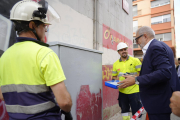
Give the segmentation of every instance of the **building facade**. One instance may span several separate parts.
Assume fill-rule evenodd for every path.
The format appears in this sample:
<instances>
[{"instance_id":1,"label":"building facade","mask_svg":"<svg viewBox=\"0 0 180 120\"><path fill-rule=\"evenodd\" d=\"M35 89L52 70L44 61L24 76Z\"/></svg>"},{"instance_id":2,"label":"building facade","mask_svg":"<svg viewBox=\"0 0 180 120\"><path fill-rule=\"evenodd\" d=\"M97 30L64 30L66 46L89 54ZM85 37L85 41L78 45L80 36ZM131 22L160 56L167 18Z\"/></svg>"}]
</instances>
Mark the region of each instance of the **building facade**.
<instances>
[{"instance_id":1,"label":"building facade","mask_svg":"<svg viewBox=\"0 0 180 120\"><path fill-rule=\"evenodd\" d=\"M129 55L133 56L133 40L132 33L133 35L132 12L132 0L46 0L49 4L55 15L60 16L60 22L54 21L50 22L53 24L49 26L49 30L46 34L46 42L54 42L56 41L75 46L102 51L102 79L97 79L103 83L98 87L102 89L96 91L95 87L95 83L89 81L85 77L83 84L78 82L73 85L77 88L73 90L76 94L69 93L72 95L73 104L72 109L77 112L72 112L73 118L75 120L107 120L120 111L117 98L118 98L118 90L106 87L104 84L104 82L111 79L112 69L113 63L119 59L120 57L117 51L116 47L119 42L124 42L128 44ZM14 4L21 0L9 0L7 3L7 0L1 0L0 5L0 53L4 51L9 47L15 43L16 39L16 32L14 31L12 23L9 19L11 9ZM8 116L6 112L4 102L0 100L0 119L8 120ZM86 71L81 71L81 74L77 74L78 77L88 71L87 70L92 68L86 68ZM87 62L87 64L91 64L96 70L96 64ZM67 81L77 81L74 79L67 79ZM87 94L80 96L82 92ZM79 71L79 68L76 68L75 71ZM38 2L41 0L32 0ZM82 100L80 104L78 100ZM97 107L102 109L99 110L98 111ZM70 86L67 86L68 91ZM100 97L100 99L97 99L97 96ZM88 74L87 77L92 74ZM87 99L88 101L84 100L82 99ZM81 85L81 87L77 86ZM92 90L88 88L92 88Z\"/></svg>"},{"instance_id":2,"label":"building facade","mask_svg":"<svg viewBox=\"0 0 180 120\"><path fill-rule=\"evenodd\" d=\"M133 38L135 38L137 29L143 26L148 26L152 28L155 32L155 37L157 40L165 42L173 51L174 53L175 58L176 56L176 50L175 31L174 12L174 0L133 0ZM133 41L134 55L134 56L138 58L142 58L142 54L143 54L140 48L136 43L137 42Z\"/></svg>"}]
</instances>

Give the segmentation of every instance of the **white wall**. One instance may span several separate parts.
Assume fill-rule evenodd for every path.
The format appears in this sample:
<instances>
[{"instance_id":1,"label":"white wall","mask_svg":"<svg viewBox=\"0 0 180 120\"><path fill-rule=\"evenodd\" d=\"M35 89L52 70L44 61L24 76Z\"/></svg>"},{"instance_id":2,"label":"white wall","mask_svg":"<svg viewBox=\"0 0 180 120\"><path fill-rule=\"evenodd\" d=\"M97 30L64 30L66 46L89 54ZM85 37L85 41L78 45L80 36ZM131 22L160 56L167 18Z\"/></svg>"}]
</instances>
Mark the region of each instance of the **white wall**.
<instances>
[{"instance_id":1,"label":"white wall","mask_svg":"<svg viewBox=\"0 0 180 120\"><path fill-rule=\"evenodd\" d=\"M48 41L59 41L79 46L87 48L93 49L93 33L94 7L94 0L47 0L50 5L55 9L60 16L61 18L61 22L57 24L57 23L50 26L49 32ZM103 60L102 58L103 65L112 64L118 59L119 59L119 56L116 51L109 49L103 47L103 24L107 25L107 26L121 34L129 39L133 40L133 35L132 37L133 32L132 15L132 0L126 0L129 4L129 14L126 13L122 8L122 0L97 0L97 36L98 50L102 51L103 53Z\"/></svg>"},{"instance_id":2,"label":"white wall","mask_svg":"<svg viewBox=\"0 0 180 120\"><path fill-rule=\"evenodd\" d=\"M54 41L58 41L62 42L79 46L87 48L93 49L93 20L79 13L67 5L63 4L58 0L49 0L48 2L54 9L59 15L61 19L62 20L58 23L54 21L52 23L49 28L48 38L48 42Z\"/></svg>"},{"instance_id":3,"label":"white wall","mask_svg":"<svg viewBox=\"0 0 180 120\"><path fill-rule=\"evenodd\" d=\"M122 0L98 0L98 31L99 49L101 51L103 51L102 60L102 64L105 65L112 65L115 61L119 59L120 57L117 52L117 51L110 49L104 48L103 45L103 24L104 24L114 30L121 34L129 39L133 40L133 27L132 11L132 0L127 0L127 1L129 4L129 14L126 13L122 8Z\"/></svg>"}]
</instances>

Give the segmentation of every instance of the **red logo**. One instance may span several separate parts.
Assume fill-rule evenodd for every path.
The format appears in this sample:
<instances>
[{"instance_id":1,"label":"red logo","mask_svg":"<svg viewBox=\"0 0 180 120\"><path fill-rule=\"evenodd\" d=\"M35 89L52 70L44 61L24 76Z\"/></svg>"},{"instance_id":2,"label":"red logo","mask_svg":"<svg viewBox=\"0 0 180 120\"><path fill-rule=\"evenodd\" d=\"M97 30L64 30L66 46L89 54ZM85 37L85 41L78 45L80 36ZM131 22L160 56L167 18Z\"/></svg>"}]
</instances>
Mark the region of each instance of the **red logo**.
<instances>
[{"instance_id":1,"label":"red logo","mask_svg":"<svg viewBox=\"0 0 180 120\"><path fill-rule=\"evenodd\" d=\"M120 69L117 70L120 71Z\"/></svg>"}]
</instances>

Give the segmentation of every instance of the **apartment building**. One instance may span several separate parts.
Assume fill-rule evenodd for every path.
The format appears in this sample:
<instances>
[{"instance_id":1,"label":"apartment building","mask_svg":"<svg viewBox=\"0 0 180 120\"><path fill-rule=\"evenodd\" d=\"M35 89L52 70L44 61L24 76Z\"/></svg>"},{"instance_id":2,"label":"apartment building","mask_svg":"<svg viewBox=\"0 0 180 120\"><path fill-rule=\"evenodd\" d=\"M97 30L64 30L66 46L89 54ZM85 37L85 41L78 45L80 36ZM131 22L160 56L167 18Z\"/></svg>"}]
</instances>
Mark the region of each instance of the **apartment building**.
<instances>
[{"instance_id":1,"label":"apartment building","mask_svg":"<svg viewBox=\"0 0 180 120\"><path fill-rule=\"evenodd\" d=\"M155 37L157 40L165 42L173 51L174 53L175 58L176 56L176 50L175 31L174 12L174 0L132 0L133 2L133 38L135 38L137 29L143 26L148 26L152 28L155 32ZM143 53L139 46L137 45L135 41L133 41L133 44L134 56L138 58L142 58Z\"/></svg>"}]
</instances>

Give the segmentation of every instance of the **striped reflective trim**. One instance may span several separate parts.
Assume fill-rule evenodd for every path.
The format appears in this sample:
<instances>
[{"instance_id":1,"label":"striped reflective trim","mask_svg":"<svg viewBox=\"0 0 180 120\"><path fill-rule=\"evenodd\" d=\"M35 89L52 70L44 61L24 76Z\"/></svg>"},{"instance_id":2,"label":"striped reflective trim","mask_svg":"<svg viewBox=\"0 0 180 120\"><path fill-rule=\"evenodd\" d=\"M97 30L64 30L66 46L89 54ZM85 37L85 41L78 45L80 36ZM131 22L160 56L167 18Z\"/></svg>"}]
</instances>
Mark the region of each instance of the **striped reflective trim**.
<instances>
[{"instance_id":1,"label":"striped reflective trim","mask_svg":"<svg viewBox=\"0 0 180 120\"><path fill-rule=\"evenodd\" d=\"M132 73L129 74L131 75L136 75L138 73L136 72Z\"/></svg>"},{"instance_id":2,"label":"striped reflective trim","mask_svg":"<svg viewBox=\"0 0 180 120\"><path fill-rule=\"evenodd\" d=\"M119 77L120 77L125 73L120 72L118 76Z\"/></svg>"},{"instance_id":3,"label":"striped reflective trim","mask_svg":"<svg viewBox=\"0 0 180 120\"><path fill-rule=\"evenodd\" d=\"M112 71L113 74L117 74L117 71Z\"/></svg>"},{"instance_id":4,"label":"striped reflective trim","mask_svg":"<svg viewBox=\"0 0 180 120\"><path fill-rule=\"evenodd\" d=\"M13 92L18 92L18 93L22 92L35 93L39 93L46 92L50 90L49 87L48 88L45 84L43 85L28 85L22 84L14 85L16 84L12 84L8 85L5 85L1 86L2 93Z\"/></svg>"},{"instance_id":5,"label":"striped reflective trim","mask_svg":"<svg viewBox=\"0 0 180 120\"><path fill-rule=\"evenodd\" d=\"M138 65L134 67L137 69L142 67L140 66L142 65Z\"/></svg>"},{"instance_id":6,"label":"striped reflective trim","mask_svg":"<svg viewBox=\"0 0 180 120\"><path fill-rule=\"evenodd\" d=\"M127 113L121 113L121 116L129 116L129 115L128 111Z\"/></svg>"},{"instance_id":7,"label":"striped reflective trim","mask_svg":"<svg viewBox=\"0 0 180 120\"><path fill-rule=\"evenodd\" d=\"M7 105L6 103L6 108L7 112L13 113L17 113L32 114L39 113L45 111L54 107L55 107L55 103L54 103L50 101L48 102L47 102L35 105L28 106L14 105Z\"/></svg>"}]
</instances>

